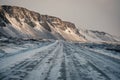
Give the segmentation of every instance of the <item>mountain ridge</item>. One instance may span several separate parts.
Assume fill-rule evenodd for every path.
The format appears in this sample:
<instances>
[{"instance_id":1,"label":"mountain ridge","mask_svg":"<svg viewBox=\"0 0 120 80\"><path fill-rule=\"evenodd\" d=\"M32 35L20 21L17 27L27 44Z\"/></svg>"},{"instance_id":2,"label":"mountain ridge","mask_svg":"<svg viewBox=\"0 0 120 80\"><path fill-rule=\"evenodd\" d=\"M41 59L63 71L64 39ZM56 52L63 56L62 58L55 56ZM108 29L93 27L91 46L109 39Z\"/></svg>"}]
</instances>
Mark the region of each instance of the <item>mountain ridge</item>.
<instances>
[{"instance_id":1,"label":"mountain ridge","mask_svg":"<svg viewBox=\"0 0 120 80\"><path fill-rule=\"evenodd\" d=\"M33 38L37 39L41 38L50 39L61 39L71 41L86 41L85 39L81 37L79 32L78 30L73 23L69 22L63 21L59 18L51 16L46 15L42 15L36 12L28 10L28 9L20 7L14 6L9 6L3 5L5 6L1 6L0 15L1 16L0 19L0 23L1 29L3 34L9 37L26 38ZM70 29L69 31L65 31L69 29ZM70 32L71 29L72 35ZM7 30L6 28L7 26Z\"/></svg>"},{"instance_id":2,"label":"mountain ridge","mask_svg":"<svg viewBox=\"0 0 120 80\"><path fill-rule=\"evenodd\" d=\"M7 37L17 38L34 39L52 39L59 40L76 41L80 41L84 42L89 41L106 41L115 42L120 40L113 39L115 38L111 36L110 34L103 32L103 33L98 31L88 30L80 30L76 28L75 24L70 22L64 21L57 17L47 15L43 15L33 11L29 10L25 8L16 6L15 6L4 5L0 6L0 35L3 35ZM108 36L105 35L107 34ZM92 38L87 38L90 37ZM96 39L93 39L94 38ZM100 40L97 40L98 39Z\"/></svg>"},{"instance_id":3,"label":"mountain ridge","mask_svg":"<svg viewBox=\"0 0 120 80\"><path fill-rule=\"evenodd\" d=\"M84 35L85 38L90 41L95 42L120 42L120 38L116 36L114 36L108 33L102 31L92 30L86 30L80 29L79 33L80 31L80 34Z\"/></svg>"}]
</instances>

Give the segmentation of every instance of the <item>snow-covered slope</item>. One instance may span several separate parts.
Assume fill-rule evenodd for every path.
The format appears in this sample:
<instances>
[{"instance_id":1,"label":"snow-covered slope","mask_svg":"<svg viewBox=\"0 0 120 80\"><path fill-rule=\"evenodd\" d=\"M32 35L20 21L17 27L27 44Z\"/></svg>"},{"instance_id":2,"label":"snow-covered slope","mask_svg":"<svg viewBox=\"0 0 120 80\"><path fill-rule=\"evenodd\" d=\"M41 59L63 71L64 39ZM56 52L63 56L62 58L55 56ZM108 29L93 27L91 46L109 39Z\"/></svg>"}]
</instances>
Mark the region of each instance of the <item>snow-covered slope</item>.
<instances>
[{"instance_id":1,"label":"snow-covered slope","mask_svg":"<svg viewBox=\"0 0 120 80\"><path fill-rule=\"evenodd\" d=\"M97 42L119 42L120 40L120 38L117 37L107 33L98 31L88 30L80 29L79 33L82 35L84 35L84 36L88 41Z\"/></svg>"},{"instance_id":2,"label":"snow-covered slope","mask_svg":"<svg viewBox=\"0 0 120 80\"><path fill-rule=\"evenodd\" d=\"M60 40L75 41L90 41L97 42L95 41L104 42L116 42L120 41L120 39L107 33L103 32L90 30L86 30L80 29L80 31L77 29L73 23L65 21L63 21L59 18L51 16L46 15L42 15L36 12L28 10L28 9L20 7L14 6L10 6L4 5L0 7L0 36L10 37L14 38L35 39L51 39Z\"/></svg>"},{"instance_id":3,"label":"snow-covered slope","mask_svg":"<svg viewBox=\"0 0 120 80\"><path fill-rule=\"evenodd\" d=\"M42 15L40 14L29 10L21 7L11 6L7 6L5 5L0 7L0 34L5 36L8 37L19 38L32 39L30 38L35 39L59 39L71 41L86 41L86 39L82 36L81 35L78 30L73 23L69 22L63 21L60 19L56 17L46 15Z\"/></svg>"}]
</instances>

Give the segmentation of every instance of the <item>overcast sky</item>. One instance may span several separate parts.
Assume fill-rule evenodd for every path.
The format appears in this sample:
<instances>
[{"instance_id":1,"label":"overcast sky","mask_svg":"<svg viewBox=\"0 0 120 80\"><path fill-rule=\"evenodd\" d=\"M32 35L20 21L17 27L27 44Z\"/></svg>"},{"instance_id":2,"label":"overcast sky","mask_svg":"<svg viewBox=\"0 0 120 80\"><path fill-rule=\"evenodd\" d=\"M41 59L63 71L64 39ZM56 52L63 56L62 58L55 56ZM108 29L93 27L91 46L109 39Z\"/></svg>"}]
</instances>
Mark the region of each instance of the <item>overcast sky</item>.
<instances>
[{"instance_id":1,"label":"overcast sky","mask_svg":"<svg viewBox=\"0 0 120 80\"><path fill-rule=\"evenodd\" d=\"M110 33L114 35L120 36L120 0L0 0L0 5L12 5L24 7L31 10L38 12L41 14L45 14L58 17L62 19L62 20L69 21L75 23L76 27L81 27L79 28L87 29L103 31Z\"/></svg>"}]
</instances>

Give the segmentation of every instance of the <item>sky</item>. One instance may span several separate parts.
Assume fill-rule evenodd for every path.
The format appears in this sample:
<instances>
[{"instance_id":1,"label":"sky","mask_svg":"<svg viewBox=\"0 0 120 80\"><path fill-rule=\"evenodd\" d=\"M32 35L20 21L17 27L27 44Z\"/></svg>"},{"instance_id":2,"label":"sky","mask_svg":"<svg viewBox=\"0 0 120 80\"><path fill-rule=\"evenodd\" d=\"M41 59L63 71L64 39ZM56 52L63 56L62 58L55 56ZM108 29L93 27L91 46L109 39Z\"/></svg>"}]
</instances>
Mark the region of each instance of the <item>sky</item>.
<instances>
[{"instance_id":1,"label":"sky","mask_svg":"<svg viewBox=\"0 0 120 80\"><path fill-rule=\"evenodd\" d=\"M23 7L33 11L39 12L41 14L45 14L58 17L65 21L68 21L73 23L77 26L76 27L84 29L95 30L104 31L113 35L120 36L120 0L0 0L0 5L11 5Z\"/></svg>"}]
</instances>

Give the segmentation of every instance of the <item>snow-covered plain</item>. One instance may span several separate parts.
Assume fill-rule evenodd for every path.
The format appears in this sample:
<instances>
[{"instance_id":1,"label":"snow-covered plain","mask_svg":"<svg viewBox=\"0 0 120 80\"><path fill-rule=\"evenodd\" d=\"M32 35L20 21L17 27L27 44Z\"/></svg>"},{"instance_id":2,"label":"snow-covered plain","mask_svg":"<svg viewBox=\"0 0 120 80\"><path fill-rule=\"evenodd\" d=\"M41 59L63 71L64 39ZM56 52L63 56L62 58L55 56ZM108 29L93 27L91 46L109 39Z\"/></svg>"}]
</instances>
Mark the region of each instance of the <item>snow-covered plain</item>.
<instances>
[{"instance_id":1,"label":"snow-covered plain","mask_svg":"<svg viewBox=\"0 0 120 80\"><path fill-rule=\"evenodd\" d=\"M93 48L88 47L82 44L85 44L83 43L73 43L71 42L59 41L58 40L54 42L43 42L45 43L39 42L28 42L18 46L19 45L13 44L7 44L7 46L0 46L1 54L5 54L5 55L0 57L0 80L120 80L120 52L114 52L103 49ZM9 54L12 54L8 56L5 56ZM11 47L9 46L12 45Z\"/></svg>"}]
</instances>

